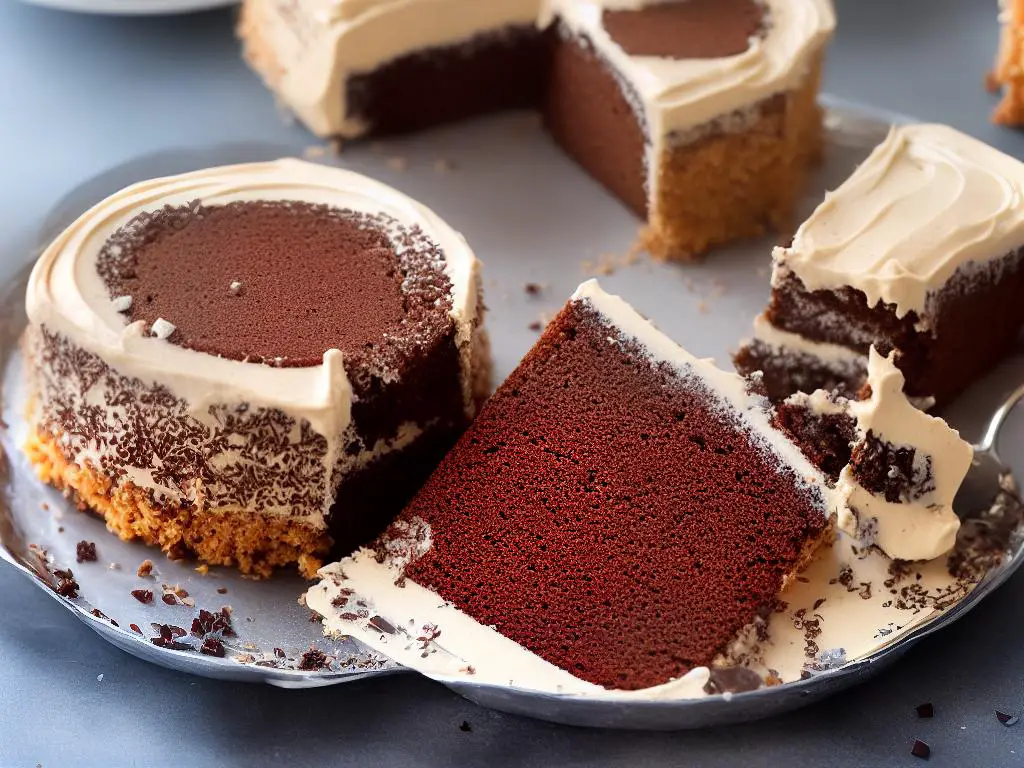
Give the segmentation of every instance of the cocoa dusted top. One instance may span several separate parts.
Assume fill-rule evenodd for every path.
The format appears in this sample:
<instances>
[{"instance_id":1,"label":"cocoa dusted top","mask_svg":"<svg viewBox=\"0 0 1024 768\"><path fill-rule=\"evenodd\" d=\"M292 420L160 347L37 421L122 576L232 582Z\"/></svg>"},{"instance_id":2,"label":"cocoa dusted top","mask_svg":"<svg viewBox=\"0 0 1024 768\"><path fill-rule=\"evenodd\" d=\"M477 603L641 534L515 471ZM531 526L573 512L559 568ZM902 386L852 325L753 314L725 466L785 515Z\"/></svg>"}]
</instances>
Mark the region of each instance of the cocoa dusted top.
<instances>
[{"instance_id":1,"label":"cocoa dusted top","mask_svg":"<svg viewBox=\"0 0 1024 768\"><path fill-rule=\"evenodd\" d=\"M437 246L417 231L406 231L385 217L303 202L251 201L212 206L193 204L141 214L107 240L96 265L114 300L129 295L132 301L125 313L130 322L142 321L152 333L182 347L230 359L294 367L318 366L328 349L340 349L348 358L388 357L413 339L437 338L450 332L451 283L437 266L443 258ZM395 239L416 247L395 249Z\"/></svg>"},{"instance_id":2,"label":"cocoa dusted top","mask_svg":"<svg viewBox=\"0 0 1024 768\"><path fill-rule=\"evenodd\" d=\"M766 27L765 8L758 0L679 0L628 10L606 10L603 15L603 24L612 40L630 56L650 56L677 59L713 59L737 55L749 50L751 38L763 36Z\"/></svg>"}]
</instances>

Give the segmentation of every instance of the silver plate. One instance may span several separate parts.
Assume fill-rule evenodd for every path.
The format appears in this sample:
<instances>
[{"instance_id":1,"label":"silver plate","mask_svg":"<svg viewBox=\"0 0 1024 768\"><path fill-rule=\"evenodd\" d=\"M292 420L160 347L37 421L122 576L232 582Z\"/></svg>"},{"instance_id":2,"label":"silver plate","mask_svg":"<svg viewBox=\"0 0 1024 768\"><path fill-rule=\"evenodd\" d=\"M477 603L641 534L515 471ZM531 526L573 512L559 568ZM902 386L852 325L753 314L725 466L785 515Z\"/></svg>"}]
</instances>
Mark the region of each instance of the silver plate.
<instances>
[{"instance_id":1,"label":"silver plate","mask_svg":"<svg viewBox=\"0 0 1024 768\"><path fill-rule=\"evenodd\" d=\"M531 326L554 313L579 282L596 272L607 289L621 294L694 354L726 359L765 302L771 240L763 239L723 249L703 264L680 267L646 261L624 266L637 222L556 150L527 115L504 115L399 140L347 148L341 157L324 159L376 177L426 202L465 234L483 260L497 378L505 377L537 337ZM24 271L0 290L0 362L4 366L3 411L8 427L0 437L7 458L0 497L0 557L26 575L111 643L149 662L198 675L300 688L328 685L405 670L353 641L326 640L297 599L306 586L298 577L284 573L264 582L247 581L228 569L213 568L203 576L192 563L167 561L158 551L111 536L98 519L79 513L59 494L39 483L18 449L21 401L17 340L24 326ZM966 598L871 655L801 681L732 696L670 701L602 701L462 683L449 683L456 692L486 707L567 724L622 728L677 729L738 722L769 716L810 703L861 681L895 661L919 639L959 619L1009 577L1022 561L1021 535L1014 535L1006 556ZM39 238L44 244L91 204L131 182L206 166L290 155L287 149L263 145L236 145L158 153L127 163L77 188L55 207ZM837 187L899 117L829 101L827 157L804 202L805 214L819 201L823 190ZM226 639L226 658L154 646L158 624L188 629L200 609L215 610L230 605L236 637ZM995 405L990 395L1019 382L1021 366L1007 365L953 408L953 423L970 435ZM72 568L81 596L70 600L55 595L53 570ZM331 662L325 670L300 670L302 657L312 646L323 651ZM97 544L98 563L75 563L76 544L84 540ZM183 588L189 596L170 606L160 600L164 584ZM133 589L153 589L155 601L146 606L130 595ZM137 577L136 568L146 558L154 562L154 576ZM527 282L544 286L540 298L523 291ZM188 633L177 641L198 645Z\"/></svg>"}]
</instances>

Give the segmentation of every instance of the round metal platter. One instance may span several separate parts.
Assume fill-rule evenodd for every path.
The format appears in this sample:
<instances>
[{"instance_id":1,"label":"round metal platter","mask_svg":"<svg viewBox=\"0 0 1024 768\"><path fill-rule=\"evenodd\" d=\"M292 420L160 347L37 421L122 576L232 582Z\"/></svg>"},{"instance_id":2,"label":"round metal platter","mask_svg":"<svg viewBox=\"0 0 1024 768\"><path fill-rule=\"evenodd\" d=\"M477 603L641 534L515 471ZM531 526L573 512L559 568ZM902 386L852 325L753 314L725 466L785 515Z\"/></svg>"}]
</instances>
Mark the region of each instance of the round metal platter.
<instances>
[{"instance_id":1,"label":"round metal platter","mask_svg":"<svg viewBox=\"0 0 1024 768\"><path fill-rule=\"evenodd\" d=\"M746 242L715 252L705 263L680 267L627 257L638 223L556 150L530 116L513 114L484 119L405 139L350 147L337 159L319 148L309 154L381 179L426 202L464 234L485 263L485 283L497 381L507 375L536 338L538 324L555 312L580 281L597 273L606 288L622 295L692 353L726 360L763 306L768 292L771 238ZM0 363L3 367L3 473L0 491L0 556L114 645L147 661L192 674L299 688L323 686L405 670L352 639L329 639L298 600L307 585L297 575L286 573L256 582L225 568L198 569L194 562L168 560L157 550L115 538L98 519L76 510L73 502L38 481L19 447L24 435L23 367L17 342L24 327L26 268L0 288ZM1004 554L987 565L974 584L877 643L869 653L810 666L805 678L755 691L692 699L611 701L441 679L460 694L484 706L561 723L612 728L677 729L745 721L792 710L860 682L895 661L918 640L963 616L1009 577L1021 562L1024 534L1019 524L1001 531ZM80 186L56 206L38 238L43 245L89 206L131 182L208 166L296 154L293 147L234 145L163 152L131 161ZM899 117L829 100L826 159L808 190L801 215L813 209L825 190L837 187ZM1009 365L985 383L985 393L970 392L953 410L954 425L972 435L998 403L990 394L1020 382L1021 366ZM202 653L203 622L221 620L224 657ZM79 542L95 543L97 561L76 562ZM154 563L150 576L136 573L145 559ZM154 593L145 604L132 593L141 590Z\"/></svg>"}]
</instances>

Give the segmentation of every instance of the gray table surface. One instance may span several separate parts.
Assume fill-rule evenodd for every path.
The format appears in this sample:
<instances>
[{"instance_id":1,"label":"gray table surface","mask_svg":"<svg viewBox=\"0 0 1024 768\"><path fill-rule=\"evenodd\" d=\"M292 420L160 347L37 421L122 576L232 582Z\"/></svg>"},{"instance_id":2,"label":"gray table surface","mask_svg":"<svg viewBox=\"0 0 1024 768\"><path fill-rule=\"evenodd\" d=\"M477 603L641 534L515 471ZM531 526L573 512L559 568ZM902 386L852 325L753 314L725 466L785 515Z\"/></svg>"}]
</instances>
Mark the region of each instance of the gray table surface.
<instances>
[{"instance_id":1,"label":"gray table surface","mask_svg":"<svg viewBox=\"0 0 1024 768\"><path fill-rule=\"evenodd\" d=\"M409 676L301 692L191 678L147 665L111 647L10 569L0 571L0 766L314 765L497 765L767 766L914 765L908 746L917 737L933 745L931 764L946 766L1024 765L1024 725L1004 729L993 716L994 708L1018 712L1024 705L1024 644L1021 639L1024 574L1014 579L965 621L919 645L903 662L874 681L809 709L761 723L679 734L600 732L554 726L481 710L428 681ZM300 127L283 123L263 88L241 63L231 34L232 14L216 12L172 19L108 19L64 14L0 0L0 278L27 261L34 228L57 198L75 184L129 158L160 148L223 141L266 141L301 148L313 143ZM996 42L995 0L839 0L840 30L831 51L825 86L830 93L960 128L1023 158L1024 135L987 124L994 100L981 85ZM935 704L935 719L918 720L913 706L928 700Z\"/></svg>"}]
</instances>

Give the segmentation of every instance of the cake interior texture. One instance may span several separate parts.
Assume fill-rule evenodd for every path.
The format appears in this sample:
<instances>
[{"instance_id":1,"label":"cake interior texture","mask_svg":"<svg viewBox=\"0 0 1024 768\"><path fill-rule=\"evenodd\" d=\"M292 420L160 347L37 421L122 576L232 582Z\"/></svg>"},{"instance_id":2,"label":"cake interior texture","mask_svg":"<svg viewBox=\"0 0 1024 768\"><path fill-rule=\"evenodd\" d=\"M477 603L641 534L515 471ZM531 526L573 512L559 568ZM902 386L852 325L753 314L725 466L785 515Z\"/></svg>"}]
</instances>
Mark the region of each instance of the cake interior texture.
<instances>
[{"instance_id":1,"label":"cake interior texture","mask_svg":"<svg viewBox=\"0 0 1024 768\"><path fill-rule=\"evenodd\" d=\"M377 535L401 509L469 422L462 367L451 310L451 285L439 247L418 230L405 230L385 217L294 201L251 201L217 205L170 206L137 216L107 240L95 264L113 302L130 296L124 320L195 354L198 367L207 356L244 362L254 368L301 369L324 365L327 350L340 350L351 395L350 423L337 449L308 422L284 410L220 400L216 384L200 403L175 395L166 386L122 374L99 357L46 328L30 329L29 345L35 414L28 452L42 478L75 494L81 506L102 516L114 533L158 545L173 556L196 555L206 563L237 566L244 572L266 575L275 567L295 563L310 575L329 551L342 555ZM486 374L481 370L472 398L486 396Z\"/></svg>"},{"instance_id":2,"label":"cake interior texture","mask_svg":"<svg viewBox=\"0 0 1024 768\"><path fill-rule=\"evenodd\" d=\"M583 30L570 26L555 12L550 25L516 24L479 33L468 40L407 52L370 70L351 73L337 87L345 89L345 119L357 135L383 135L412 131L496 110L538 108L552 137L579 165L647 223L640 241L654 256L680 260L694 258L727 241L793 226L793 211L808 171L822 151L821 112L816 102L822 51L809 56L798 84L722 111L699 124L661 136L649 122L643 100L628 78ZM689 0L604 10L601 28L629 57L656 57L669 62L740 58L772 31L773 17L759 0ZM272 0L249 0L244 9L241 31L249 60L273 87L285 78L287 65L268 38Z\"/></svg>"},{"instance_id":3,"label":"cake interior texture","mask_svg":"<svg viewBox=\"0 0 1024 768\"><path fill-rule=\"evenodd\" d=\"M772 453L700 376L656 360L633 338L622 334L586 301L571 302L548 327L542 338L496 394L378 546L384 558L390 536L408 530L410 521L430 528L430 550L407 565L402 576L434 592L466 614L577 677L608 688L637 689L661 684L721 658L742 630L772 612L781 589L831 533L820 489L805 484Z\"/></svg>"}]
</instances>

